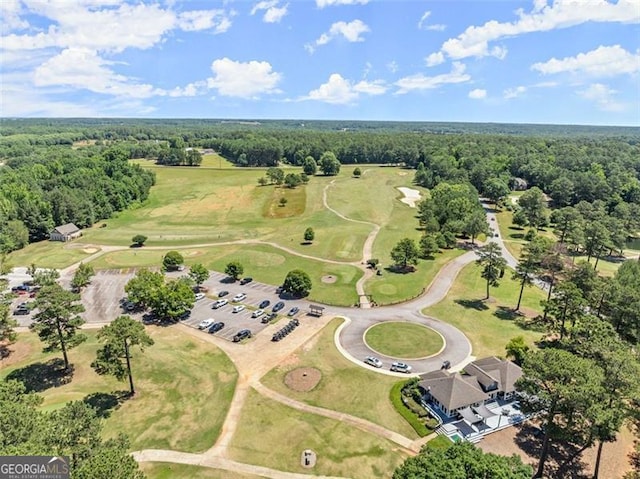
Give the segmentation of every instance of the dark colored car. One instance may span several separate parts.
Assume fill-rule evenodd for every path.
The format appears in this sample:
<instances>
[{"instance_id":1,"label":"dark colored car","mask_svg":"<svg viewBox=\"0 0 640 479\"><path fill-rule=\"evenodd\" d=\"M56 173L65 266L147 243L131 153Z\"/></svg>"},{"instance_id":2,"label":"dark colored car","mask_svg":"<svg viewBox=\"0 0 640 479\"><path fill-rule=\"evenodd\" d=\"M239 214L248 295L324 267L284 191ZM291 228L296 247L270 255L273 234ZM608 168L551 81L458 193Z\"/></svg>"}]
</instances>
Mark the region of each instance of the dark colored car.
<instances>
[{"instance_id":1,"label":"dark colored car","mask_svg":"<svg viewBox=\"0 0 640 479\"><path fill-rule=\"evenodd\" d=\"M218 293L218 297L223 297L229 294L229 291L223 290Z\"/></svg>"},{"instance_id":2,"label":"dark colored car","mask_svg":"<svg viewBox=\"0 0 640 479\"><path fill-rule=\"evenodd\" d=\"M19 307L15 309L13 313L15 315L28 315L30 311L29 310L27 307Z\"/></svg>"},{"instance_id":3,"label":"dark colored car","mask_svg":"<svg viewBox=\"0 0 640 479\"><path fill-rule=\"evenodd\" d=\"M280 301L274 305L272 309L273 312L277 312L281 310L285 307L285 303L281 301Z\"/></svg>"},{"instance_id":4,"label":"dark colored car","mask_svg":"<svg viewBox=\"0 0 640 479\"><path fill-rule=\"evenodd\" d=\"M251 331L247 329L244 329L239 331L235 334L233 338L233 342L239 342L252 336Z\"/></svg>"},{"instance_id":5,"label":"dark colored car","mask_svg":"<svg viewBox=\"0 0 640 479\"><path fill-rule=\"evenodd\" d=\"M217 332L224 328L225 324L224 322L216 322L211 325L212 326L208 329L208 333L212 334Z\"/></svg>"},{"instance_id":6,"label":"dark colored car","mask_svg":"<svg viewBox=\"0 0 640 479\"><path fill-rule=\"evenodd\" d=\"M298 307L294 307L292 308L291 308L287 314L289 315L287 316L293 316L299 312L299 308Z\"/></svg>"},{"instance_id":7,"label":"dark colored car","mask_svg":"<svg viewBox=\"0 0 640 479\"><path fill-rule=\"evenodd\" d=\"M259 308L262 309L263 309L269 306L270 302L270 301L265 299L259 304Z\"/></svg>"},{"instance_id":8,"label":"dark colored car","mask_svg":"<svg viewBox=\"0 0 640 479\"><path fill-rule=\"evenodd\" d=\"M251 277L245 277L240 280L240 285L244 285L249 283L253 281L253 278Z\"/></svg>"},{"instance_id":9,"label":"dark colored car","mask_svg":"<svg viewBox=\"0 0 640 479\"><path fill-rule=\"evenodd\" d=\"M29 287L26 285L22 284L11 288L11 291L14 293L18 293L27 292L29 291Z\"/></svg>"}]
</instances>

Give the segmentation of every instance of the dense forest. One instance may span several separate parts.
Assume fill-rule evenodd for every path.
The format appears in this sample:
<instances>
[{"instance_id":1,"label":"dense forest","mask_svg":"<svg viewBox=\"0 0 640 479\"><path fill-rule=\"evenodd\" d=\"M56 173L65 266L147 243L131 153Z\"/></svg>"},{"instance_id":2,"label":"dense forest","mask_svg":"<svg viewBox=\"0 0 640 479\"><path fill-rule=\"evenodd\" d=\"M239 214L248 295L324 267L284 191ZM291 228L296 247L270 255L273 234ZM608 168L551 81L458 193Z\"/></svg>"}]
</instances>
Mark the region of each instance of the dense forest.
<instances>
[{"instance_id":1,"label":"dense forest","mask_svg":"<svg viewBox=\"0 0 640 479\"><path fill-rule=\"evenodd\" d=\"M5 250L21 247L27 241L42 240L54 225L73 222L82 227L103 219L137 201L144 201L153 182L152 174L126 162L131 158L147 158L166 165L198 166L202 161L196 149L211 148L238 166L272 167L284 163L301 166L310 156L317 162L325 152L332 152L342 164L375 163L417 168L416 183L431 189L441 183L470 184L480 193L490 197L498 190L514 186L516 179L547 194L556 207L581 207L581 214L592 204L601 216L615 215L627 224L626 232L636 226L626 219L640 216L640 128L619 127L392 122L178 120L60 119L2 119L0 125L0 200L0 243Z\"/></svg>"}]
</instances>

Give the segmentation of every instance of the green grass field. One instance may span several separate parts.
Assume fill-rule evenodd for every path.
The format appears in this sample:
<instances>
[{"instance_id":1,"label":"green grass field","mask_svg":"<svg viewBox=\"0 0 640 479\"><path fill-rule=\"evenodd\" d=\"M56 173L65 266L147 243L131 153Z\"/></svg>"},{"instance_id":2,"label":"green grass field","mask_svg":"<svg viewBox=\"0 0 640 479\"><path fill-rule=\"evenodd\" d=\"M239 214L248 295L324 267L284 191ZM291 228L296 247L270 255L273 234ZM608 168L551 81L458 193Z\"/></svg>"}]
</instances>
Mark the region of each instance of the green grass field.
<instances>
[{"instance_id":1,"label":"green grass field","mask_svg":"<svg viewBox=\"0 0 640 479\"><path fill-rule=\"evenodd\" d=\"M530 346L541 337L541 333L521 328L511 311L516 306L519 290L519 283L510 279L511 271L507 271L498 288L491 288L491 301L484 301L486 282L480 276L480 267L473 262L461 271L446 298L435 306L425 309L424 313L450 323L460 329L471 341L473 349L472 354L478 357L493 355L505 356L505 344L515 336L522 335ZM527 287L523 295L521 308L529 314L541 312L540 301L546 298L546 293L535 287Z\"/></svg>"},{"instance_id":2,"label":"green grass field","mask_svg":"<svg viewBox=\"0 0 640 479\"><path fill-rule=\"evenodd\" d=\"M123 431L130 437L132 450L147 448L164 448L195 452L200 452L212 446L218 436L234 391L237 373L227 356L210 344L192 338L179 336L170 328L147 328L155 343L142 354L135 349L132 366L137 393L135 397L122 402L105 421L104 433L107 438ZM101 398L107 402L116 400L114 392L127 390L128 385L109 376L99 376L89 367L99 346L93 331L88 331L89 340L69 352L70 361L76 366L70 383L47 389L41 392L45 399L43 407L48 410L60 407L69 401L83 399L89 394L102 393ZM53 358L61 357L60 353L42 353L42 346L34 333L22 333L14 347L16 356L9 358L13 363L0 369L0 378L4 378L13 371L35 363L44 363ZM30 376L35 384L43 384L42 366L37 369L33 369Z\"/></svg>"},{"instance_id":3,"label":"green grass field","mask_svg":"<svg viewBox=\"0 0 640 479\"><path fill-rule=\"evenodd\" d=\"M139 465L149 479L258 479L262 476L242 474L224 470L189 465L166 463L150 463L146 462Z\"/></svg>"},{"instance_id":4,"label":"green grass field","mask_svg":"<svg viewBox=\"0 0 640 479\"><path fill-rule=\"evenodd\" d=\"M308 273L313 283L310 299L330 304L351 305L358 301L355 285L363 272L354 266L322 262L293 255L268 245L234 245L191 249L178 249L185 258L186 264L201 263L211 270L224 271L226 264L233 260L238 260L243 264L245 275L251 276L258 281L274 285L281 285L288 272L294 269L301 269ZM96 269L116 269L134 267L160 266L164 255L169 250L156 250L143 248L109 253L98 258L91 263ZM336 278L336 282L330 284L322 282L322 276L331 275Z\"/></svg>"},{"instance_id":5,"label":"green grass field","mask_svg":"<svg viewBox=\"0 0 640 479\"><path fill-rule=\"evenodd\" d=\"M312 405L336 410L360 417L412 438L418 438L411 427L394 409L389 399L389 391L398 379L370 371L354 364L343 357L336 348L333 340L335 331L342 320L335 319L309 343L302 347L285 365L275 368L262 378L262 382L268 387L290 397ZM300 392L289 389L283 381L288 372L299 367L312 367L321 371L322 379L312 391Z\"/></svg>"},{"instance_id":6,"label":"green grass field","mask_svg":"<svg viewBox=\"0 0 640 479\"><path fill-rule=\"evenodd\" d=\"M439 352L444 345L444 339L435 331L422 325L406 322L385 322L374 326L367 330L365 337L365 341L370 348L381 354L395 358L412 359L422 358L433 355Z\"/></svg>"},{"instance_id":7,"label":"green grass field","mask_svg":"<svg viewBox=\"0 0 640 479\"><path fill-rule=\"evenodd\" d=\"M32 263L39 267L48 268L63 268L77 262L81 261L90 255L85 249L86 245L75 241L67 243L46 240L30 244L24 248L13 252L8 257L8 263L12 266L30 266Z\"/></svg>"},{"instance_id":8,"label":"green grass field","mask_svg":"<svg viewBox=\"0 0 640 479\"><path fill-rule=\"evenodd\" d=\"M406 457L394 444L335 420L316 415L304 413L263 397L251 390L244 405L238 427L229 448L229 457L240 462L247 462L285 471L304 473L312 472L300 466L301 452L307 448L315 451L318 459L312 473L318 475L329 475L362 479L368 479L376 477L391 477L394 470Z\"/></svg>"}]
</instances>

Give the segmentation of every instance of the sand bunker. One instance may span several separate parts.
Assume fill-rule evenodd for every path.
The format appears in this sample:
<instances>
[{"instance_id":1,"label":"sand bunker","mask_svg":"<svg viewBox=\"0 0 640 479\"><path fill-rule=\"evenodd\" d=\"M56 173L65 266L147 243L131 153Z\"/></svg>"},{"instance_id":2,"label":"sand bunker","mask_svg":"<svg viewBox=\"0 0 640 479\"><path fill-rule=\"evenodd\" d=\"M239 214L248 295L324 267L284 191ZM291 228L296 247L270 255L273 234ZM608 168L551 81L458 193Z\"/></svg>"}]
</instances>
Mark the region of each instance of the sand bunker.
<instances>
[{"instance_id":1,"label":"sand bunker","mask_svg":"<svg viewBox=\"0 0 640 479\"><path fill-rule=\"evenodd\" d=\"M319 382L321 378L321 373L318 369L307 367L301 367L303 368L298 368L291 371L286 375L284 381L287 387L295 391L302 392L307 392L313 390Z\"/></svg>"},{"instance_id":2,"label":"sand bunker","mask_svg":"<svg viewBox=\"0 0 640 479\"><path fill-rule=\"evenodd\" d=\"M89 247L88 247L83 249L83 252L87 254L92 254L97 252L101 250L99 248Z\"/></svg>"},{"instance_id":3,"label":"sand bunker","mask_svg":"<svg viewBox=\"0 0 640 479\"><path fill-rule=\"evenodd\" d=\"M404 196L400 201L404 203L413 208L415 208L417 203L421 198L420 192L417 190L405 187L398 187L398 189Z\"/></svg>"}]
</instances>

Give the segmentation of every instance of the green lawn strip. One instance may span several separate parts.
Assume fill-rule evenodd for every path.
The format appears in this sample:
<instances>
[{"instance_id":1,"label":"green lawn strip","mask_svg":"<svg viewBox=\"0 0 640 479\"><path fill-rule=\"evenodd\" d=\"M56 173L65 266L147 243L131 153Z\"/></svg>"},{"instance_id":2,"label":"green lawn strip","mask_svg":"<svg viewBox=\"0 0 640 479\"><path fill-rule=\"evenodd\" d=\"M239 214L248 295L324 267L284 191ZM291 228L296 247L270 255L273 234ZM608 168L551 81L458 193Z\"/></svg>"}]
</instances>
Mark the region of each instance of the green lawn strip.
<instances>
[{"instance_id":1,"label":"green lawn strip","mask_svg":"<svg viewBox=\"0 0 640 479\"><path fill-rule=\"evenodd\" d=\"M445 299L436 305L422 311L426 314L447 322L455 326L465 333L472 343L473 355L480 358L490 355L505 356L505 344L514 336L522 335L530 346L541 337L541 333L523 328L520 321L515 320L511 310L516 306L519 290L519 284L511 279L511 271L507 270L498 288L491 288L491 298L489 302L484 301L486 282L480 276L480 267L473 263L463 268ZM535 287L527 287L524 292L521 307L530 313L541 312L540 301L546 298L546 293Z\"/></svg>"},{"instance_id":2,"label":"green lawn strip","mask_svg":"<svg viewBox=\"0 0 640 479\"><path fill-rule=\"evenodd\" d=\"M600 258L598 262L597 269L598 274L602 276L609 277L613 276L623 262L611 261L604 258ZM571 258L575 264L587 261L587 256L576 256ZM589 262L591 265L595 265L596 259L592 257Z\"/></svg>"},{"instance_id":3,"label":"green lawn strip","mask_svg":"<svg viewBox=\"0 0 640 479\"><path fill-rule=\"evenodd\" d=\"M264 376L261 381L268 387L292 398L312 405L347 413L373 422L411 438L417 437L408 423L395 411L389 400L389 391L397 380L392 377L372 372L349 361L334 347L334 332L343 320L334 318L314 340L296 353L292 361L287 361L285 365L277 367ZM317 386L309 392L302 392L291 390L283 382L287 373L299 367L312 367L321 371L322 378Z\"/></svg>"},{"instance_id":4,"label":"green lawn strip","mask_svg":"<svg viewBox=\"0 0 640 479\"><path fill-rule=\"evenodd\" d=\"M438 353L444 344L442 337L435 331L422 325L408 322L386 322L375 325L366 331L365 339L369 347L381 354L392 357L408 359L412 359L426 357Z\"/></svg>"},{"instance_id":5,"label":"green lawn strip","mask_svg":"<svg viewBox=\"0 0 640 479\"><path fill-rule=\"evenodd\" d=\"M46 268L63 268L80 261L89 256L91 254L84 251L85 245L75 241L68 243L46 240L30 244L24 248L10 253L8 257L8 263L12 266L21 266L26 267L34 264L39 267Z\"/></svg>"},{"instance_id":6,"label":"green lawn strip","mask_svg":"<svg viewBox=\"0 0 640 479\"><path fill-rule=\"evenodd\" d=\"M380 305L397 303L403 301L413 298L423 293L438 272L444 265L457 256L464 254L465 251L460 249L443 250L437 254L433 260L420 260L414 272L408 273L397 273L385 270L383 264L383 271L381 276L372 276L365 284L365 292L371 295L374 301ZM391 260L387 260L387 266Z\"/></svg>"},{"instance_id":7,"label":"green lawn strip","mask_svg":"<svg viewBox=\"0 0 640 479\"><path fill-rule=\"evenodd\" d=\"M439 434L438 436L426 443L426 448L436 450L439 449L447 449L453 445L453 442L445 436Z\"/></svg>"},{"instance_id":8,"label":"green lawn strip","mask_svg":"<svg viewBox=\"0 0 640 479\"><path fill-rule=\"evenodd\" d=\"M223 352L207 342L188 336L180 336L173 328L151 328L149 332L157 343L146 351L136 370L138 394L133 400L127 401L105 422L105 434L108 438L124 431L130 437L132 450L150 448L171 449L189 452L202 452L211 447L218 437L234 392L237 373L231 362Z\"/></svg>"},{"instance_id":9,"label":"green lawn strip","mask_svg":"<svg viewBox=\"0 0 640 479\"><path fill-rule=\"evenodd\" d=\"M417 414L405 405L402 399L401 391L406 381L399 381L394 384L389 393L389 398L395 409L411 426L417 435L423 437L434 431L426 427Z\"/></svg>"},{"instance_id":10,"label":"green lawn strip","mask_svg":"<svg viewBox=\"0 0 640 479\"><path fill-rule=\"evenodd\" d=\"M335 264L299 257L268 245L225 245L198 249L178 249L185 258L186 264L201 263L211 270L222 272L230 261L239 260L244 268L245 276L251 276L258 281L274 285L281 285L288 272L294 269L301 269L309 274L313 285L309 299L329 304L344 305L352 305L358 300L355 285L363 273L355 266ZM90 263L97 269L118 269L123 268L160 266L164 255L169 250L154 250L141 248L108 253ZM322 282L322 276L333 275L337 280L331 284Z\"/></svg>"},{"instance_id":11,"label":"green lawn strip","mask_svg":"<svg viewBox=\"0 0 640 479\"><path fill-rule=\"evenodd\" d=\"M341 476L357 479L369 479L375 477L390 477L395 469L406 457L393 443L335 420L312 414L301 412L264 397L251 389L248 395L242 411L236 432L228 449L228 456L235 461L255 464L279 470L303 473L310 472L301 465L301 453L306 449L310 449L317 453L317 463L313 470L313 474Z\"/></svg>"},{"instance_id":12,"label":"green lawn strip","mask_svg":"<svg viewBox=\"0 0 640 479\"><path fill-rule=\"evenodd\" d=\"M496 214L500 234L508 250L515 258L519 258L522 252L523 246L528 242L523 238L529 229L527 226L523 228L513 224L513 212L503 209ZM550 227L542 230L537 230L536 234L547 237L554 241L558 240Z\"/></svg>"},{"instance_id":13,"label":"green lawn strip","mask_svg":"<svg viewBox=\"0 0 640 479\"><path fill-rule=\"evenodd\" d=\"M242 474L225 470L181 464L151 462L144 462L139 464L148 479L259 479L261 476Z\"/></svg>"}]
</instances>

